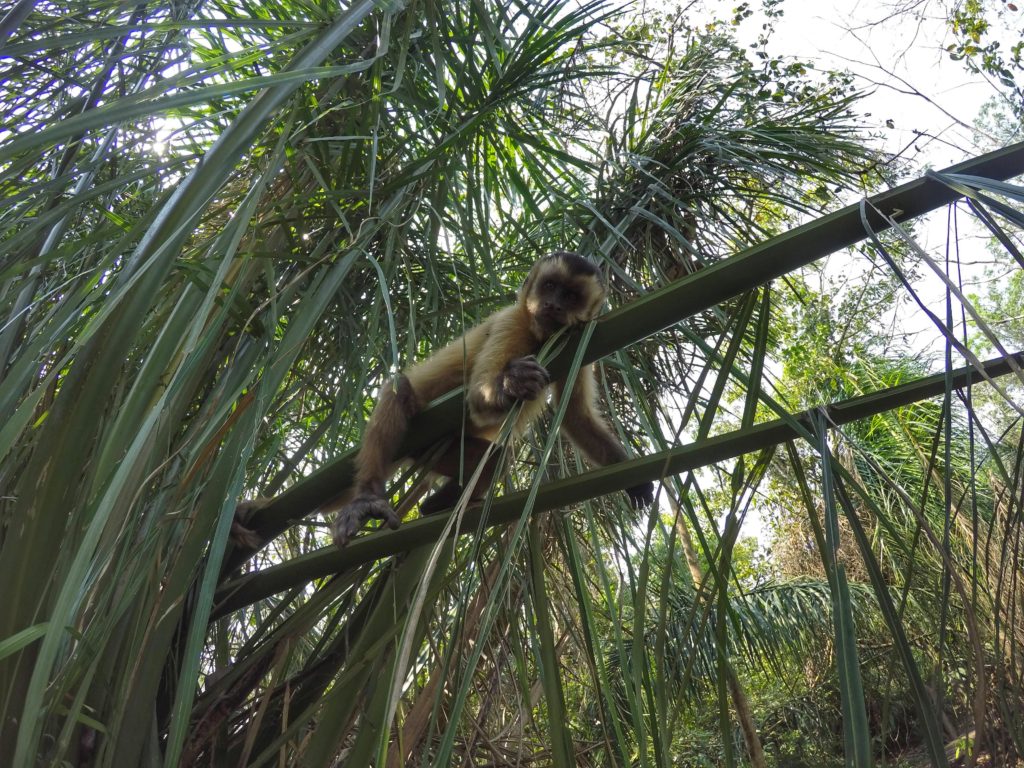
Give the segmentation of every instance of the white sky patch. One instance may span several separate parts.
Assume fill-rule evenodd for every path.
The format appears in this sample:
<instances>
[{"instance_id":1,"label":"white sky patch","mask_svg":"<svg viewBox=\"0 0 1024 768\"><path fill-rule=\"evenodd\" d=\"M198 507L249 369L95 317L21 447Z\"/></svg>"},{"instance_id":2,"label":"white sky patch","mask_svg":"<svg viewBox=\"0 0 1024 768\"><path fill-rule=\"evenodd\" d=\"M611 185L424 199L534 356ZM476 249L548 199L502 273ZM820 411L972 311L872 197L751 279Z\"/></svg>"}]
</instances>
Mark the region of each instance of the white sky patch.
<instances>
[{"instance_id":1,"label":"white sky patch","mask_svg":"<svg viewBox=\"0 0 1024 768\"><path fill-rule=\"evenodd\" d=\"M1024 139L1024 127L1014 136L992 137L978 130L974 123L986 103L1006 98L983 75L969 71L963 62L951 60L947 47L955 42L942 6L936 2L901 3L867 0L850 4L839 0L785 0L783 18L777 21L767 49L768 55L792 57L812 62L820 70L845 70L857 77L859 86L869 91L858 104L864 128L878 135L882 149L911 163L916 175L928 168L942 169L1010 141ZM964 208L956 216L960 257L968 290L988 280L985 269L991 262L988 234ZM930 320L913 305L893 306L894 317L889 320L914 339L913 345L938 357L944 345L941 336ZM943 260L948 241L955 258L957 242L952 242L950 213L944 208L915 220L914 239L937 260ZM993 26L993 36L1002 40L1004 50L1021 37L1024 14L1005 10ZM914 284L934 313L944 315L945 290L940 280L926 274ZM864 270L865 264L851 265L848 253L837 253L826 259L826 273L838 275ZM753 36L759 25L752 19L741 26L741 33Z\"/></svg>"},{"instance_id":2,"label":"white sky patch","mask_svg":"<svg viewBox=\"0 0 1024 768\"><path fill-rule=\"evenodd\" d=\"M853 73L857 86L868 92L857 104L861 124L878 138L880 148L909 162L917 174L928 168L940 169L1009 142L1024 139L1024 127L1014 136L992 137L978 131L974 123L986 103L1005 97L981 74L970 72L962 61L953 61L946 48L954 42L943 7L934 2L902 3L868 0L852 3L841 0L785 0L783 17L776 20L766 51L770 56L799 59L822 71L837 70ZM969 265L964 270L967 291L987 280L984 268L992 259L986 248L988 235L968 212L958 211L959 259ZM944 342L934 324L911 302L893 306L891 318L879 318L908 335L910 344L940 361ZM944 259L951 217L945 207L916 220L915 239L940 263ZM926 275L913 284L934 314L945 317L945 290L940 280ZM1002 35L1002 50L1006 50L1024 34L1024 16L1005 10L993 34ZM740 537L753 536L764 546L768 544L759 503L749 506ZM844 251L826 258L826 275L836 276L865 270L865 263L851 264L851 254ZM738 31L742 43L753 44L763 21L755 16L741 24ZM949 239L952 256L956 256L956 242Z\"/></svg>"},{"instance_id":3,"label":"white sky patch","mask_svg":"<svg viewBox=\"0 0 1024 768\"><path fill-rule=\"evenodd\" d=\"M972 124L984 104L999 92L979 74L969 72L963 62L953 61L945 48L955 42L939 3L915 3L918 10L899 14L897 3L874 0L852 3L835 0L785 0L783 18L777 22L767 53L804 59L823 69L847 70L859 78L859 85L872 90L862 101L865 127L881 130L886 149L894 154L910 146L905 156L930 167L942 167L957 162L978 151L977 136ZM1013 14L1007 15L1004 48L1014 41ZM1016 36L1021 34L1021 14L1017 13ZM747 23L740 28L749 34L756 25Z\"/></svg>"},{"instance_id":4,"label":"white sky patch","mask_svg":"<svg viewBox=\"0 0 1024 768\"><path fill-rule=\"evenodd\" d=\"M784 16L771 39L769 53L809 59L822 69L844 69L854 74L869 92L860 103L865 127L880 134L883 149L910 161L917 170L946 167L1023 136L995 137L979 132L974 123L985 104L1003 97L983 75L970 72L963 62L952 60L946 48L955 42L939 3L915 3L915 12L897 12L902 5L874 0L852 4L831 0L786 0ZM958 237L954 242L949 211L943 208L916 220L913 237L935 260L943 261L948 241L953 259L957 257L957 242L968 290L988 279L985 270L993 258L986 248L990 237L964 207L955 218ZM938 357L943 350L943 339L930 320L914 306L908 304L893 308L897 324L915 339L913 345ZM914 284L933 313L944 316L945 289L939 279L926 274ZM1004 50L1020 36L1023 15L1005 11L995 35L1002 36ZM828 259L829 271L842 272L849 268L849 257L838 253Z\"/></svg>"}]
</instances>

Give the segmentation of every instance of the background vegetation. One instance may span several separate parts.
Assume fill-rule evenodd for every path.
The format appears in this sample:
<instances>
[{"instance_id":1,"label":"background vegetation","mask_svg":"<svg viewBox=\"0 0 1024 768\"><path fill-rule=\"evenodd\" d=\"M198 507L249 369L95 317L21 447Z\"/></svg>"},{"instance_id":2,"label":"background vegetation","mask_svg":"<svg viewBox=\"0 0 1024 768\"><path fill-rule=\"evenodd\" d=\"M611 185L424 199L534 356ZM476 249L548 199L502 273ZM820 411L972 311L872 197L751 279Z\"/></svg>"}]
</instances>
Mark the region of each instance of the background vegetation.
<instances>
[{"instance_id":1,"label":"background vegetation","mask_svg":"<svg viewBox=\"0 0 1024 768\"><path fill-rule=\"evenodd\" d=\"M532 517L532 492L511 526L464 526L454 541L410 532L402 552L303 577L330 539L309 492L345 486L334 460L357 445L377 387L396 371L507 302L537 254L567 247L593 256L609 273L612 307L626 305L895 180L902 170L859 130L851 78L766 54L765 44L783 13L776 1L708 21L696 8L640 16L603 2L310 2L20 3L0 19L0 585L0 762L12 765L649 765L716 766L945 765L951 759L1011 766L1023 751L1021 526L1024 462L1019 374L945 394L844 425L804 419L798 440L662 478L654 510L634 514L616 493ZM954 235L943 263L917 245L912 224L869 240L839 267L818 264L738 294L603 360L600 379L616 428L637 455L702 441L803 410L912 381L935 369L898 331L913 298L932 313L944 371L1021 347L1021 187L960 177L944 179L972 201L951 209L951 218L979 217L995 280L968 297ZM572 452L543 429L505 450L517 458L496 497L584 470ZM989 8L968 4L948 16L964 44L952 52L1015 94L1021 51L985 50ZM235 504L254 496L279 498L276 517L252 518L258 532L282 531L254 553L230 544ZM737 41L755 9L763 26L753 48ZM938 293L921 294L918 275L944 275ZM411 479L399 479L395 497L415 497ZM261 596L226 607L244 586Z\"/></svg>"}]
</instances>

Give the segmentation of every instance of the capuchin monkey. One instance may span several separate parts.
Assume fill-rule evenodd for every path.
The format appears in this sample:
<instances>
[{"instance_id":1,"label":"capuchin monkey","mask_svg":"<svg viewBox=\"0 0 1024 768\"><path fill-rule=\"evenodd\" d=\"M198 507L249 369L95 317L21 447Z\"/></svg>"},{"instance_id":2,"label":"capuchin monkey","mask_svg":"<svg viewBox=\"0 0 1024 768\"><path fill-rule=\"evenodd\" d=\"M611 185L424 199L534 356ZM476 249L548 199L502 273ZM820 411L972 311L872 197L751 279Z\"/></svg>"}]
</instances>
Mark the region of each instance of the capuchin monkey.
<instances>
[{"instance_id":1,"label":"capuchin monkey","mask_svg":"<svg viewBox=\"0 0 1024 768\"><path fill-rule=\"evenodd\" d=\"M523 403L514 428L519 435L539 417L545 405L547 391L553 388L556 400L564 396L565 381L554 381L535 357L544 342L559 329L591 321L599 312L605 299L605 287L596 265L571 252L555 252L535 262L513 305L496 312L449 345L403 372L392 382L383 386L357 457L354 486L333 524L334 542L344 547L371 517L397 529L401 521L385 496L385 483L397 460L420 457L396 457L411 419L430 401L465 383L469 417L464 436L458 433L430 471L451 479L421 504L421 515L452 507L461 496L460 467L474 468L499 433L506 416L517 403ZM591 462L602 466L625 460L628 456L597 410L594 367L586 365L578 372L561 426L573 442ZM654 485L650 481L625 490L635 509L653 504ZM494 471L493 456L484 468L472 494L474 501L488 489Z\"/></svg>"}]
</instances>

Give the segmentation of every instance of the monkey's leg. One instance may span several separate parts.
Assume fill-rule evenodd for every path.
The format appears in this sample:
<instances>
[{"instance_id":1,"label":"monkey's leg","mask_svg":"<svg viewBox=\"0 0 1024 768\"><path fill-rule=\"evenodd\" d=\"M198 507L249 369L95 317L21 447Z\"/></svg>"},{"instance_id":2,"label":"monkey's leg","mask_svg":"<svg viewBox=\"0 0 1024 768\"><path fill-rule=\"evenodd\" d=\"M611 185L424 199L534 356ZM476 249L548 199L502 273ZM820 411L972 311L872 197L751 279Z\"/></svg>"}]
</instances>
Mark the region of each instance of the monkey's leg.
<instances>
[{"instance_id":1,"label":"monkey's leg","mask_svg":"<svg viewBox=\"0 0 1024 768\"><path fill-rule=\"evenodd\" d=\"M463 493L464 486L459 480L460 468L464 479L469 480L475 472L478 464L483 460L490 443L485 440L474 437L467 437L463 443L461 451L458 441L453 445L439 458L431 471L451 478L420 505L421 517L454 507ZM489 488L496 469L499 456L495 453L487 459L471 494L471 501L476 501L484 495Z\"/></svg>"},{"instance_id":2,"label":"monkey's leg","mask_svg":"<svg viewBox=\"0 0 1024 768\"><path fill-rule=\"evenodd\" d=\"M600 466L606 466L624 461L629 457L626 451L598 413L595 402L596 388L595 375L592 366L588 365L580 371L569 400L562 426L576 447L583 451L589 460ZM654 483L650 481L625 489L632 507L636 509L651 506L654 500ZM556 384L556 398L561 399L564 395L564 382Z\"/></svg>"},{"instance_id":3,"label":"monkey's leg","mask_svg":"<svg viewBox=\"0 0 1024 768\"><path fill-rule=\"evenodd\" d=\"M385 481L406 433L409 422L419 409L416 395L407 377L400 375L391 383L384 386L365 432L361 448L356 460L356 472L353 497L339 512L333 524L334 543L340 547L345 546L370 518L380 519L393 529L399 527L400 520L385 497Z\"/></svg>"}]
</instances>

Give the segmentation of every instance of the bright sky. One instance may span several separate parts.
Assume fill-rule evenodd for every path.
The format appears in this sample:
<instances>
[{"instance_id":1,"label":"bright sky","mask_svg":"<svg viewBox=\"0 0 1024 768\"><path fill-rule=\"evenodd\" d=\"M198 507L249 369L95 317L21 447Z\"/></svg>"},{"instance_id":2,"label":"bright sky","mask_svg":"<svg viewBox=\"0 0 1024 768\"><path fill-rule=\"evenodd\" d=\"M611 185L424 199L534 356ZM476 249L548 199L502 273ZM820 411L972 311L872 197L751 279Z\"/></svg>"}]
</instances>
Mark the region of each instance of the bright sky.
<instances>
[{"instance_id":1,"label":"bright sky","mask_svg":"<svg viewBox=\"0 0 1024 768\"><path fill-rule=\"evenodd\" d=\"M776 23L768 53L798 57L813 62L822 69L845 69L858 77L860 85L871 92L861 101L864 127L877 135L885 151L899 153L917 169L945 167L994 148L998 143L979 133L973 125L985 103L1001 95L983 76L969 71L962 62L952 60L945 48L955 41L948 28L944 5L934 0L863 0L851 3L840 0L784 0L784 17ZM984 266L991 259L985 248L989 238L967 215L959 216L961 260L982 265L964 272L967 280L985 280ZM942 350L941 335L916 307L900 307L896 322L916 335L911 344L936 354ZM914 237L936 260L943 260L947 239L947 211L943 209L918 220ZM1005 49L1024 36L1024 14L993 1L1003 9L993 26ZM945 291L939 279L927 276L914 286L941 315ZM835 254L828 263L838 271L849 270L849 258ZM914 7L912 12L895 12L899 7Z\"/></svg>"},{"instance_id":2,"label":"bright sky","mask_svg":"<svg viewBox=\"0 0 1024 768\"><path fill-rule=\"evenodd\" d=\"M916 168L943 168L995 147L996 143L979 136L973 125L984 104L999 93L983 76L969 72L962 62L953 61L945 48L953 42L942 5L934 0L873 1L845 2L841 0L784 0L784 18L777 20L767 53L807 60L821 70L843 69L859 77L858 85L871 92L860 102L865 128L878 135L884 150L900 154ZM911 346L938 356L943 347L939 332L917 308L909 305L894 310L895 323L912 334ZM914 235L932 257L941 260L946 246L946 209L933 213ZM1004 49L1024 36L1024 15L1003 9L1001 30ZM934 310L943 315L944 291L938 279L925 279L914 285ZM961 256L986 261L985 236L964 236L961 229ZM743 534L758 537L764 545L763 522L755 503L744 523ZM830 256L828 273L840 274L852 268L848 254ZM751 18L741 30L754 38L760 25ZM914 13L894 14L896 7L916 7ZM983 278L983 268L973 270L974 279Z\"/></svg>"},{"instance_id":3,"label":"bright sky","mask_svg":"<svg viewBox=\"0 0 1024 768\"><path fill-rule=\"evenodd\" d=\"M890 151L900 151L915 139L914 128L931 136L914 142L923 152L922 162L937 168L952 164L977 151L971 127L983 104L998 92L979 75L968 72L962 62L952 61L944 48L954 42L943 9L936 0L919 2L904 1L898 5L917 7L916 12L893 14L897 3L880 0L863 0L851 3L840 0L784 0L785 17L777 23L769 52L809 59L824 68L846 69L862 79L863 86L874 90L863 102L867 113L864 123L881 131ZM1024 35L1024 15L1006 10L999 26L1004 49ZM918 153L912 148L907 156L913 159Z\"/></svg>"}]
</instances>

